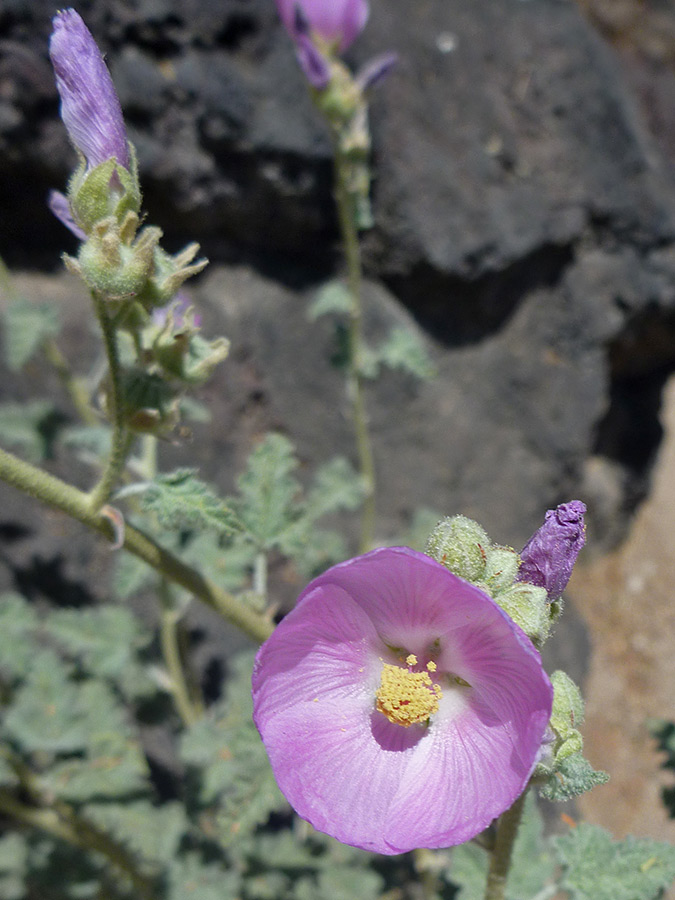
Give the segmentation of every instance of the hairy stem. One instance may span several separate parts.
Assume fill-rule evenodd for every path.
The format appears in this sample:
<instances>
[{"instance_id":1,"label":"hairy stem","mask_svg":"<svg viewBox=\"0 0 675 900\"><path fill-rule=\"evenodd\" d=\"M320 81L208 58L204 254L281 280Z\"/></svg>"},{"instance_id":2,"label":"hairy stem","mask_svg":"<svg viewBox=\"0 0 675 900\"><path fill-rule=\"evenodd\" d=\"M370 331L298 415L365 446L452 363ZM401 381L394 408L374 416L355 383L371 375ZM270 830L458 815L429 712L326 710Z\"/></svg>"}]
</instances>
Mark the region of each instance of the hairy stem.
<instances>
[{"instance_id":1,"label":"hairy stem","mask_svg":"<svg viewBox=\"0 0 675 900\"><path fill-rule=\"evenodd\" d=\"M112 425L111 446L110 455L98 482L89 493L89 500L92 510L98 511L107 503L124 467L131 445L132 437L126 427L124 415L121 380L121 371L118 353L116 329L104 299L95 293L92 293L96 314L101 328L109 372L109 391L107 397L107 410Z\"/></svg>"},{"instance_id":2,"label":"hairy stem","mask_svg":"<svg viewBox=\"0 0 675 900\"><path fill-rule=\"evenodd\" d=\"M123 531L121 547L142 560L170 581L188 591L255 640L261 642L267 639L273 631L273 625L266 617L259 615L168 551L138 529L126 524ZM0 448L0 479L54 508L58 509L112 541L120 536L115 534L110 517L105 512L92 509L89 495Z\"/></svg>"},{"instance_id":3,"label":"hairy stem","mask_svg":"<svg viewBox=\"0 0 675 900\"><path fill-rule=\"evenodd\" d=\"M363 481L365 494L363 507L360 549L365 552L371 549L374 543L375 515L375 467L366 406L364 379L362 373L363 340L362 281L361 258L354 202L348 188L349 172L346 162L338 150L336 155L335 192L339 221L347 267L347 277L351 303L349 326L348 390L351 401L360 473Z\"/></svg>"},{"instance_id":4,"label":"hairy stem","mask_svg":"<svg viewBox=\"0 0 675 900\"><path fill-rule=\"evenodd\" d=\"M485 896L485 900L504 900L506 884L511 862L513 847L522 816L527 790L527 788L516 800L511 807L502 814L498 821L494 846L491 855Z\"/></svg>"}]
</instances>

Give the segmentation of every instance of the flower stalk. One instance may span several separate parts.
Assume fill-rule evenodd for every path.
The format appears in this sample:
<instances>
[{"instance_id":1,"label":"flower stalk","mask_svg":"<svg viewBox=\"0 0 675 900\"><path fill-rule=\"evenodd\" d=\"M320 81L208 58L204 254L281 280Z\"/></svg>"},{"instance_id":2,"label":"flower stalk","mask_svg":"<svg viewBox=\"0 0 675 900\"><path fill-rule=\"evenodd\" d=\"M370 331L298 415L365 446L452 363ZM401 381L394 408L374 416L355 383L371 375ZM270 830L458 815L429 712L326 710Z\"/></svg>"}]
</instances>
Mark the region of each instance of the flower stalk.
<instances>
[{"instance_id":1,"label":"flower stalk","mask_svg":"<svg viewBox=\"0 0 675 900\"><path fill-rule=\"evenodd\" d=\"M491 853L485 896L485 900L504 900L506 884L511 863L513 848L522 816L527 792L526 788L508 810L504 812L498 820L494 847Z\"/></svg>"},{"instance_id":2,"label":"flower stalk","mask_svg":"<svg viewBox=\"0 0 675 900\"><path fill-rule=\"evenodd\" d=\"M353 197L349 189L351 172L349 163L338 148L335 160L335 193L339 223L347 268L347 277L351 306L349 317L348 391L352 406L352 411L360 473L364 489L364 498L361 525L360 553L366 552L374 547L375 510L375 466L366 405L364 378L362 372L363 339L362 271L357 219Z\"/></svg>"},{"instance_id":3,"label":"flower stalk","mask_svg":"<svg viewBox=\"0 0 675 900\"><path fill-rule=\"evenodd\" d=\"M98 512L108 501L124 468L131 445L132 437L126 427L122 394L120 365L117 344L116 328L104 298L92 292L95 310L101 329L106 356L108 361L109 377L109 390L106 397L106 407L112 425L111 452L99 480L90 492L90 502L92 510Z\"/></svg>"}]
</instances>

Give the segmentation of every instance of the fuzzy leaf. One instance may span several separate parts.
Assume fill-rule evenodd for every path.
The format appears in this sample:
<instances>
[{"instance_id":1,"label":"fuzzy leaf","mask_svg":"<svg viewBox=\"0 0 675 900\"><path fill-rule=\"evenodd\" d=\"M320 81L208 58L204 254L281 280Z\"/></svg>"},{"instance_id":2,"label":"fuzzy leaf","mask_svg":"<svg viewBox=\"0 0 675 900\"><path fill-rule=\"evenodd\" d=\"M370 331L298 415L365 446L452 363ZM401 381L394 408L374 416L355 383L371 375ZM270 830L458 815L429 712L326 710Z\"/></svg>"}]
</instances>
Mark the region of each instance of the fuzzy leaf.
<instances>
[{"instance_id":1,"label":"fuzzy leaf","mask_svg":"<svg viewBox=\"0 0 675 900\"><path fill-rule=\"evenodd\" d=\"M299 492L299 484L293 476L297 463L290 440L278 434L269 434L250 454L246 471L238 479L239 498L233 504L248 532L261 549L271 549L277 545L284 532L293 525L299 515L296 502Z\"/></svg>"},{"instance_id":2,"label":"fuzzy leaf","mask_svg":"<svg viewBox=\"0 0 675 900\"><path fill-rule=\"evenodd\" d=\"M606 783L609 779L608 773L601 771L594 770L590 763L579 753L575 753L560 762L556 770L539 790L542 797L552 801L565 801L580 795L596 786Z\"/></svg>"},{"instance_id":3,"label":"fuzzy leaf","mask_svg":"<svg viewBox=\"0 0 675 900\"><path fill-rule=\"evenodd\" d=\"M147 563L128 553L122 553L116 555L112 578L112 588L113 594L117 599L126 600L150 585L157 576Z\"/></svg>"},{"instance_id":4,"label":"fuzzy leaf","mask_svg":"<svg viewBox=\"0 0 675 900\"><path fill-rule=\"evenodd\" d=\"M88 733L85 713L80 706L78 687L68 679L68 669L51 650L42 650L34 654L32 664L26 682L17 689L11 706L4 717L3 730L10 734L26 751L69 752L82 750L87 745Z\"/></svg>"},{"instance_id":5,"label":"fuzzy leaf","mask_svg":"<svg viewBox=\"0 0 675 900\"><path fill-rule=\"evenodd\" d=\"M25 877L28 851L25 838L17 834L10 833L0 838L0 896L5 900L22 900L26 896L25 892L24 877Z\"/></svg>"},{"instance_id":6,"label":"fuzzy leaf","mask_svg":"<svg viewBox=\"0 0 675 900\"><path fill-rule=\"evenodd\" d=\"M613 842L610 834L600 827L586 824L581 824L566 835L554 840L554 846L563 871L561 885L569 894L571 900L657 900L663 890L671 885L675 879L675 846L646 839L641 840L630 837L620 842Z\"/></svg>"},{"instance_id":7,"label":"fuzzy leaf","mask_svg":"<svg viewBox=\"0 0 675 900\"><path fill-rule=\"evenodd\" d=\"M111 432L109 428L103 425L89 426L76 425L63 428L59 436L60 445L73 452L83 461L89 464L98 464L102 460L107 458L110 452L111 442Z\"/></svg>"},{"instance_id":8,"label":"fuzzy leaf","mask_svg":"<svg viewBox=\"0 0 675 900\"><path fill-rule=\"evenodd\" d=\"M32 633L37 626L37 616L33 609L20 594L10 592L0 595L0 673L13 679L23 677L29 672L35 657L35 647L32 640Z\"/></svg>"},{"instance_id":9,"label":"fuzzy leaf","mask_svg":"<svg viewBox=\"0 0 675 900\"><path fill-rule=\"evenodd\" d=\"M310 305L308 311L308 318L313 321L326 314L349 315L353 306L352 297L346 285L339 281L330 281L319 290L316 297Z\"/></svg>"},{"instance_id":10,"label":"fuzzy leaf","mask_svg":"<svg viewBox=\"0 0 675 900\"><path fill-rule=\"evenodd\" d=\"M327 514L342 510L357 510L363 501L364 489L361 478L348 461L342 457L336 457L319 468L315 476L314 483L308 494L306 504L308 514L313 520Z\"/></svg>"},{"instance_id":11,"label":"fuzzy leaf","mask_svg":"<svg viewBox=\"0 0 675 900\"><path fill-rule=\"evenodd\" d=\"M130 665L136 649L147 646L152 636L128 609L112 605L104 605L94 609L78 610L65 609L54 612L46 620L45 627L69 652L81 659L89 672L104 676L114 676Z\"/></svg>"},{"instance_id":12,"label":"fuzzy leaf","mask_svg":"<svg viewBox=\"0 0 675 900\"><path fill-rule=\"evenodd\" d=\"M15 447L20 449L30 462L40 462L45 456L48 450L48 440L45 433L45 427L56 412L51 402L47 400L37 400L21 404L11 403L0 404L0 434L4 445Z\"/></svg>"},{"instance_id":13,"label":"fuzzy leaf","mask_svg":"<svg viewBox=\"0 0 675 900\"><path fill-rule=\"evenodd\" d=\"M222 865L203 862L197 854L192 853L180 857L172 862L169 872L169 886L167 900L217 900L237 900L241 895L240 880L235 872L225 870Z\"/></svg>"},{"instance_id":14,"label":"fuzzy leaf","mask_svg":"<svg viewBox=\"0 0 675 900\"><path fill-rule=\"evenodd\" d=\"M240 838L268 819L270 811L285 807L285 802L277 787L264 749L252 720L252 705L250 693L250 679L253 663L253 654L245 653L235 659L225 702L216 705L211 716L200 721L182 736L180 755L197 786L196 803L207 811L204 815L210 816L224 844L229 844L235 837Z\"/></svg>"},{"instance_id":15,"label":"fuzzy leaf","mask_svg":"<svg viewBox=\"0 0 675 900\"><path fill-rule=\"evenodd\" d=\"M122 805L107 803L87 804L84 808L85 815L94 823L110 833L118 840L148 862L166 864L175 857L180 841L188 826L183 805L177 801L165 803L160 806L154 806L148 801L142 800Z\"/></svg>"},{"instance_id":16,"label":"fuzzy leaf","mask_svg":"<svg viewBox=\"0 0 675 900\"><path fill-rule=\"evenodd\" d=\"M434 368L426 349L420 339L412 330L401 327L395 327L385 341L376 349L375 354L377 361L382 365L409 373L422 380L426 380L432 377L434 373Z\"/></svg>"},{"instance_id":17,"label":"fuzzy leaf","mask_svg":"<svg viewBox=\"0 0 675 900\"><path fill-rule=\"evenodd\" d=\"M46 338L56 335L60 329L57 307L52 304L39 304L30 302L22 298L10 299L4 314L4 346L6 362L11 371L18 371L23 367L40 347Z\"/></svg>"},{"instance_id":18,"label":"fuzzy leaf","mask_svg":"<svg viewBox=\"0 0 675 900\"><path fill-rule=\"evenodd\" d=\"M142 505L145 511L154 513L162 527L168 530L178 531L182 530L213 531L219 534L233 534L242 530L242 526L234 512L226 504L209 486L198 478L193 469L179 469L172 473L160 476L152 483L142 495Z\"/></svg>"}]
</instances>

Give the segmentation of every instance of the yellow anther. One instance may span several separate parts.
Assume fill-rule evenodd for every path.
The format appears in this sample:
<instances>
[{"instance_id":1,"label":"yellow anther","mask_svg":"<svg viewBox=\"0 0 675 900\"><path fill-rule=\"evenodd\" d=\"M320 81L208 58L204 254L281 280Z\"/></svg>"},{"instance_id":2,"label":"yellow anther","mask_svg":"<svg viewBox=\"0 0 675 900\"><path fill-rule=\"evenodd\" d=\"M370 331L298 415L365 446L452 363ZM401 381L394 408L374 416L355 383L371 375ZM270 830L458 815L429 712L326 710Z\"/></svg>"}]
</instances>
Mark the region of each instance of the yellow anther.
<instances>
[{"instance_id":1,"label":"yellow anther","mask_svg":"<svg viewBox=\"0 0 675 900\"><path fill-rule=\"evenodd\" d=\"M405 660L407 665L412 667L416 665L418 661L416 656L413 654L409 654Z\"/></svg>"},{"instance_id":2,"label":"yellow anther","mask_svg":"<svg viewBox=\"0 0 675 900\"><path fill-rule=\"evenodd\" d=\"M439 709L439 700L442 696L441 688L431 680L428 672L413 672L396 665L385 664L382 670L380 686L376 692L376 708L392 722L405 727L426 721ZM410 658L416 659L412 654L405 661L412 666Z\"/></svg>"},{"instance_id":3,"label":"yellow anther","mask_svg":"<svg viewBox=\"0 0 675 900\"><path fill-rule=\"evenodd\" d=\"M426 667L428 671L434 673L437 669L437 664L433 661L429 661Z\"/></svg>"}]
</instances>

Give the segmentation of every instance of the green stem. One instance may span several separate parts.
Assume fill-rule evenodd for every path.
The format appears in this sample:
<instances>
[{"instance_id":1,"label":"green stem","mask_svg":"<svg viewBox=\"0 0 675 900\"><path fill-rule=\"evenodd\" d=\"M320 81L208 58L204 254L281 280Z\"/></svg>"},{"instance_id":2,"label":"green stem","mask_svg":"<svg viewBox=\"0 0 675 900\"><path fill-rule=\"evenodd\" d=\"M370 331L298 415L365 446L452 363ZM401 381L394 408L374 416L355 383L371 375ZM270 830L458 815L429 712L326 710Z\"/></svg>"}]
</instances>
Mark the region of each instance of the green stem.
<instances>
[{"instance_id":1,"label":"green stem","mask_svg":"<svg viewBox=\"0 0 675 900\"><path fill-rule=\"evenodd\" d=\"M107 411L112 424L111 447L110 455L98 482L89 493L91 509L98 512L108 501L124 467L131 446L132 436L127 430L124 415L121 380L121 370L118 353L116 329L104 299L96 293L92 293L96 314L101 328L106 356L108 361L110 389L107 398Z\"/></svg>"},{"instance_id":2,"label":"green stem","mask_svg":"<svg viewBox=\"0 0 675 900\"><path fill-rule=\"evenodd\" d=\"M375 518L375 467L366 406L364 381L362 373L363 337L362 287L361 256L353 199L348 189L349 171L345 160L337 149L335 168L336 185L335 190L339 221L347 267L348 287L351 299L351 308L349 320L349 343L348 388L351 401L360 473L363 481L365 494L364 499L360 548L362 553L373 548L374 540Z\"/></svg>"},{"instance_id":3,"label":"green stem","mask_svg":"<svg viewBox=\"0 0 675 900\"><path fill-rule=\"evenodd\" d=\"M177 711L184 725L189 728L202 718L203 710L194 703L184 672L180 648L179 633L180 612L177 608L171 594L171 590L166 580L162 579L159 586L160 607L160 640L163 657L171 679L171 691L173 695Z\"/></svg>"},{"instance_id":4,"label":"green stem","mask_svg":"<svg viewBox=\"0 0 675 900\"><path fill-rule=\"evenodd\" d=\"M485 900L504 900L506 884L511 862L512 851L522 816L527 790L527 788L516 800L513 804L498 820L494 847L491 856L486 888Z\"/></svg>"},{"instance_id":5,"label":"green stem","mask_svg":"<svg viewBox=\"0 0 675 900\"><path fill-rule=\"evenodd\" d=\"M123 548L142 560L170 581L186 590L215 610L224 618L242 630L254 640L261 642L267 639L273 631L273 625L267 618L258 614L176 557L138 529L126 523L124 530ZM92 509L89 495L0 448L0 479L54 508L58 509L112 541L116 538L110 518L103 512Z\"/></svg>"}]
</instances>

